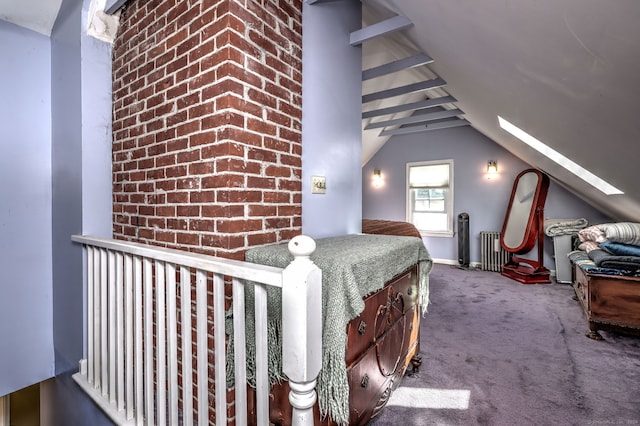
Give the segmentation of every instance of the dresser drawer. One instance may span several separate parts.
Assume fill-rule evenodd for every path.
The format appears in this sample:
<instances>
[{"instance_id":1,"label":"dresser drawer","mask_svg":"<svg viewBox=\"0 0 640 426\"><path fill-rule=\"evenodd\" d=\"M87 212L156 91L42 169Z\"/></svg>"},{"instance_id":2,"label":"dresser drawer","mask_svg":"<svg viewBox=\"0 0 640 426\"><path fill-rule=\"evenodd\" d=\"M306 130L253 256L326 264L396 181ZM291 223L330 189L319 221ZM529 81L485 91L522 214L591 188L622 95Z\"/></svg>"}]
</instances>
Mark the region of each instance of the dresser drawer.
<instances>
[{"instance_id":1,"label":"dresser drawer","mask_svg":"<svg viewBox=\"0 0 640 426\"><path fill-rule=\"evenodd\" d=\"M388 379L380 373L377 365L376 348L371 346L369 349L359 361L346 370L349 383L350 425L355 425L360 424L360 419L369 418L372 413L385 389Z\"/></svg>"},{"instance_id":2,"label":"dresser drawer","mask_svg":"<svg viewBox=\"0 0 640 426\"><path fill-rule=\"evenodd\" d=\"M371 346L357 362L347 369L350 393L349 399L350 405L350 425L363 425L385 405L393 389L398 383L405 370L404 359L404 353L409 344L410 334L405 320L401 319L393 324L384 335L379 338L375 344Z\"/></svg>"},{"instance_id":3,"label":"dresser drawer","mask_svg":"<svg viewBox=\"0 0 640 426\"><path fill-rule=\"evenodd\" d=\"M417 295L418 291L417 282L417 268L415 267L399 276L382 289L365 298L365 309L361 314L349 322L347 326L347 345L345 361L348 368L364 354L367 349L394 324L403 318L405 314L412 313L417 303Z\"/></svg>"}]
</instances>

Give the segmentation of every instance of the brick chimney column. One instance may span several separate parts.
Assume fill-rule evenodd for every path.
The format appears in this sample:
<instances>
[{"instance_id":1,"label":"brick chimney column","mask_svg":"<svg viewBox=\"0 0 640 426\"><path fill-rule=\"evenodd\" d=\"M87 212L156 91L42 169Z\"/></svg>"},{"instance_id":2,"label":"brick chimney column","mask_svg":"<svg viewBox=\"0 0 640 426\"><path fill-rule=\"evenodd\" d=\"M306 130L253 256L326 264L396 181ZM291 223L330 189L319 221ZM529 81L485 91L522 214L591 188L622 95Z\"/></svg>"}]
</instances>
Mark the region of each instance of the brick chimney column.
<instances>
[{"instance_id":1,"label":"brick chimney column","mask_svg":"<svg viewBox=\"0 0 640 426\"><path fill-rule=\"evenodd\" d=\"M246 247L290 239L301 231L301 126L302 54L301 1L162 1L131 0L123 11L120 28L113 50L113 233L118 238L232 258L242 258Z\"/></svg>"}]
</instances>

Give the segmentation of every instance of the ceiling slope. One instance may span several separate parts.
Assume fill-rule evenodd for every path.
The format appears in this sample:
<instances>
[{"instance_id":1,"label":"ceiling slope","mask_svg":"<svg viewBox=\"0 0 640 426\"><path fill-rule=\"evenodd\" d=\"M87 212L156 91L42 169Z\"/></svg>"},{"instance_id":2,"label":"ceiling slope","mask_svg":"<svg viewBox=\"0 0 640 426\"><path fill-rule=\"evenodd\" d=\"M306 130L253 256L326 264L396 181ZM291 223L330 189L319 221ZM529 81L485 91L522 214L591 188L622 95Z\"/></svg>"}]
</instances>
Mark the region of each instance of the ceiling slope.
<instances>
[{"instance_id":1,"label":"ceiling slope","mask_svg":"<svg viewBox=\"0 0 640 426\"><path fill-rule=\"evenodd\" d=\"M50 36L54 24L62 2L62 0L0 0L0 19L18 25L45 35Z\"/></svg>"},{"instance_id":2,"label":"ceiling slope","mask_svg":"<svg viewBox=\"0 0 640 426\"><path fill-rule=\"evenodd\" d=\"M636 113L636 103L640 95L640 3L636 0L618 0L613 4L599 0L540 0L527 2L508 0L363 0L363 19L366 25L396 16L408 16L413 25L393 34L363 44L363 67L367 69L416 55L426 54L435 60L427 65L416 66L391 75L363 81L363 93L371 93L442 77L446 86L368 102L363 111L372 111L431 98L451 96L457 101L438 107L449 110L459 108L473 127L526 162L545 171L556 181L617 220L640 221L640 187L636 173L640 150L640 121ZM498 127L498 114L623 191L623 195L605 195ZM62 0L0 0L0 18L50 36ZM387 140L389 131L373 126L363 132L363 162L367 162ZM414 112L409 110L363 119L363 129L375 121L404 119Z\"/></svg>"},{"instance_id":3,"label":"ceiling slope","mask_svg":"<svg viewBox=\"0 0 640 426\"><path fill-rule=\"evenodd\" d=\"M506 0L364 0L363 19L370 22L396 15L408 16L415 25L375 43L365 44L363 51L365 67L395 60L418 53L425 53L434 59L433 63L404 71L384 81L363 81L363 94L437 76L447 81L446 92L458 100L457 104L473 127L524 161L546 172L557 182L617 220L640 221L640 187L636 173L640 150L640 121L637 117L636 106L640 92L640 2L633 0L616 1L615 5L597 0L540 0L533 2L518 2ZM498 127L498 114L623 191L623 195L605 195ZM363 130L363 162L367 161L386 142L384 138ZM424 94L414 94L411 102L425 99ZM363 128L370 123L364 118Z\"/></svg>"}]
</instances>

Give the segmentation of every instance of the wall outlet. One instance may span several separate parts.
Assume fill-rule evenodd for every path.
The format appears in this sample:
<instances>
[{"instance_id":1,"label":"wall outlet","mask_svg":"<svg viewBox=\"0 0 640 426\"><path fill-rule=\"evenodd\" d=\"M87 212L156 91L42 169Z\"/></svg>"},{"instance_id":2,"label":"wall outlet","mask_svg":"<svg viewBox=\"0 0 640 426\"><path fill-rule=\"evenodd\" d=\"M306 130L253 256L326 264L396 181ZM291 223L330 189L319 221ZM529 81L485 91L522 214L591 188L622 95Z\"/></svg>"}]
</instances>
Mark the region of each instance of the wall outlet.
<instances>
[{"instance_id":1,"label":"wall outlet","mask_svg":"<svg viewBox=\"0 0 640 426\"><path fill-rule=\"evenodd\" d=\"M326 178L323 176L312 176L311 179L311 190L312 194L325 194L326 192Z\"/></svg>"}]
</instances>

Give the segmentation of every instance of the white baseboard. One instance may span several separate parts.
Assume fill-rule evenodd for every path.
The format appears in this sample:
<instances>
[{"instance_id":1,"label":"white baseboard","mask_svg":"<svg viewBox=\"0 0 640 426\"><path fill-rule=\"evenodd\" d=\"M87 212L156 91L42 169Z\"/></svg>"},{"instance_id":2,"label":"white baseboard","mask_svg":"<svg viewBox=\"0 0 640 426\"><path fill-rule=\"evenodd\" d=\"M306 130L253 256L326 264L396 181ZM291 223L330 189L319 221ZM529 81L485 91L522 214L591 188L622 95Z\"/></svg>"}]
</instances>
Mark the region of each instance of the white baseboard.
<instances>
[{"instance_id":1,"label":"white baseboard","mask_svg":"<svg viewBox=\"0 0 640 426\"><path fill-rule=\"evenodd\" d=\"M433 260L434 263L459 266L459 264L458 260L443 259L435 258ZM469 268L479 268L481 263L477 262L471 262L469 266L471 267Z\"/></svg>"}]
</instances>

